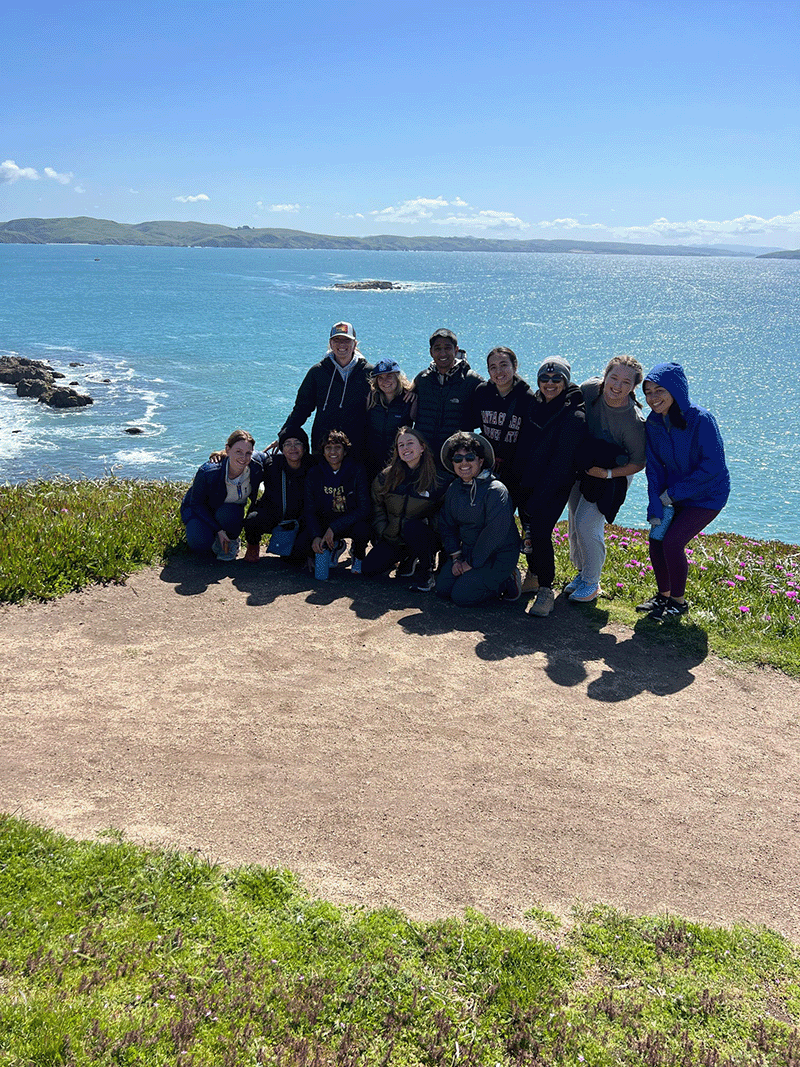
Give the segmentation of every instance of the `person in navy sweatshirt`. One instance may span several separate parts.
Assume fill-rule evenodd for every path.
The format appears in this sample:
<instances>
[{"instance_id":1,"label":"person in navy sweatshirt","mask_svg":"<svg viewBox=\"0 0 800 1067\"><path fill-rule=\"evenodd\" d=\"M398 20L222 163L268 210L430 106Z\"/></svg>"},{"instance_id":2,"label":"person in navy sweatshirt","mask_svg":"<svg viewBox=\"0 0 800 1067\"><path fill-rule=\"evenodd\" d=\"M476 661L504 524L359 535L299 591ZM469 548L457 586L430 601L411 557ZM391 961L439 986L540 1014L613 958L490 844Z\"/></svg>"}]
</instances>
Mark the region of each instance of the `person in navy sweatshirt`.
<instances>
[{"instance_id":1,"label":"person in navy sweatshirt","mask_svg":"<svg viewBox=\"0 0 800 1067\"><path fill-rule=\"evenodd\" d=\"M685 591L688 573L687 544L718 515L727 502L730 492L730 479L720 430L713 415L692 402L685 372L677 362L659 363L647 375L642 386L645 398L651 410L646 421L646 470L648 485L648 520L651 525L650 556L658 588L657 595L636 607L656 623L678 618L688 612ZM662 540L657 537L658 527L667 522L670 507L673 515Z\"/></svg>"},{"instance_id":2,"label":"person in navy sweatshirt","mask_svg":"<svg viewBox=\"0 0 800 1067\"><path fill-rule=\"evenodd\" d=\"M360 573L371 532L369 521L370 499L366 473L363 464L352 459L348 455L350 444L348 437L340 430L330 430L321 443L322 459L306 476L304 506L306 535L310 540L312 553L318 554L329 548L332 554L332 563L335 565L345 545L344 537L352 538L352 573Z\"/></svg>"}]
</instances>

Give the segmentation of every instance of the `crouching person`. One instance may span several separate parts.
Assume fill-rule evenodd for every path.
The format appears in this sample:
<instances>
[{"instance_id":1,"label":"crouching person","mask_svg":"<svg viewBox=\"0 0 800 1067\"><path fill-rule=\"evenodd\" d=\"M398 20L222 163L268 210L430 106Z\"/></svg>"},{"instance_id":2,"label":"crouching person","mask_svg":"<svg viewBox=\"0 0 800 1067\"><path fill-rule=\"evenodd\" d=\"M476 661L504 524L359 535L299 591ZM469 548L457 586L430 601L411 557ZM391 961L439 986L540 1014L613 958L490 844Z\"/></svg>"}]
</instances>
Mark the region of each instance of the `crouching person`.
<instances>
[{"instance_id":1,"label":"crouching person","mask_svg":"<svg viewBox=\"0 0 800 1067\"><path fill-rule=\"evenodd\" d=\"M290 551L280 553L292 563L304 564L310 550L310 541L305 534L303 519L306 477L313 464L309 451L309 443L305 430L297 428L291 431L282 431L278 439L279 451L273 455L266 454L263 459L263 475L264 489L261 496L250 509L244 521L244 529L247 545L244 561L255 563L259 560L261 538L283 525L287 530L296 530L295 542Z\"/></svg>"},{"instance_id":2,"label":"crouching person","mask_svg":"<svg viewBox=\"0 0 800 1067\"><path fill-rule=\"evenodd\" d=\"M328 549L331 553L331 564L336 564L345 546L344 537L352 537L352 572L360 573L370 536L370 500L366 473L364 465L347 457L351 442L341 430L331 430L323 438L321 444L322 459L309 473L306 479L304 509L307 536L313 554L318 555Z\"/></svg>"},{"instance_id":3,"label":"crouching person","mask_svg":"<svg viewBox=\"0 0 800 1067\"><path fill-rule=\"evenodd\" d=\"M206 462L198 471L190 488L183 498L180 509L181 519L186 528L186 538L189 549L200 554L213 554L222 562L236 559L239 549L239 538L244 522L246 507L255 500L261 483L263 466L263 454L254 454L254 438L249 432L239 429L231 434L219 459Z\"/></svg>"},{"instance_id":4,"label":"crouching person","mask_svg":"<svg viewBox=\"0 0 800 1067\"><path fill-rule=\"evenodd\" d=\"M493 476L494 453L490 442L481 435L460 431L450 437L441 448L441 461L445 469L457 476L448 488L439 518L439 532L448 557L436 581L436 593L463 606L474 605L499 596L511 600L519 599L521 591L521 577L517 566L521 542L513 516L512 506L506 486Z\"/></svg>"}]
</instances>

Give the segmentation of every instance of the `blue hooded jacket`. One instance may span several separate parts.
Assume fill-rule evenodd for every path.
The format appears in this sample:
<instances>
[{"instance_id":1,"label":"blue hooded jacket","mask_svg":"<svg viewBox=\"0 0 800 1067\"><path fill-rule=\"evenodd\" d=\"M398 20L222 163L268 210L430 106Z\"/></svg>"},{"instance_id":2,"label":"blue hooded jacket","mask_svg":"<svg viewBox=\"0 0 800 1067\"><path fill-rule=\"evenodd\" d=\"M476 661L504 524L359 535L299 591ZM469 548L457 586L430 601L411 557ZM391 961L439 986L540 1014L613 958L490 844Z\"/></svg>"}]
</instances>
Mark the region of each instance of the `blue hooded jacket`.
<instances>
[{"instance_id":1,"label":"blue hooded jacket","mask_svg":"<svg viewBox=\"0 0 800 1067\"><path fill-rule=\"evenodd\" d=\"M681 365L671 362L656 365L644 379L662 387L671 394L686 422L686 429L681 429L672 423L667 412L664 416L651 411L646 420L646 469L649 499L648 518L663 518L663 504L660 498L665 489L673 502L679 505L721 510L727 502L730 492L730 477L725 458L723 442L716 420L711 413L691 402L686 375Z\"/></svg>"}]
</instances>

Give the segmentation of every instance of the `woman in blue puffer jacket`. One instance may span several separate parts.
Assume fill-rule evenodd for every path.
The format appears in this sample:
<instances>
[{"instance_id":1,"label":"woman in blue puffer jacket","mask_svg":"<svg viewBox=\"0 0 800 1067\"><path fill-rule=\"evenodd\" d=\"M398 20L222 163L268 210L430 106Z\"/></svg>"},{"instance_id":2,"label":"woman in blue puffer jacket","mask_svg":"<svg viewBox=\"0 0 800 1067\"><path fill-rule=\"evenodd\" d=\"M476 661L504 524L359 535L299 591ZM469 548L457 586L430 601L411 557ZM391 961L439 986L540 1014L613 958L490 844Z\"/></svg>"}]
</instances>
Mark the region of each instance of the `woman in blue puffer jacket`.
<instances>
[{"instance_id":1,"label":"woman in blue puffer jacket","mask_svg":"<svg viewBox=\"0 0 800 1067\"><path fill-rule=\"evenodd\" d=\"M644 379L643 392L651 411L646 421L646 470L648 485L648 520L651 526L650 556L658 588L657 595L636 608L658 623L680 617L688 611L685 591L688 572L687 544L720 513L730 495L730 479L721 435L714 415L691 402L685 371L679 364L671 362L656 365ZM659 527L669 521L664 537L659 539Z\"/></svg>"}]
</instances>

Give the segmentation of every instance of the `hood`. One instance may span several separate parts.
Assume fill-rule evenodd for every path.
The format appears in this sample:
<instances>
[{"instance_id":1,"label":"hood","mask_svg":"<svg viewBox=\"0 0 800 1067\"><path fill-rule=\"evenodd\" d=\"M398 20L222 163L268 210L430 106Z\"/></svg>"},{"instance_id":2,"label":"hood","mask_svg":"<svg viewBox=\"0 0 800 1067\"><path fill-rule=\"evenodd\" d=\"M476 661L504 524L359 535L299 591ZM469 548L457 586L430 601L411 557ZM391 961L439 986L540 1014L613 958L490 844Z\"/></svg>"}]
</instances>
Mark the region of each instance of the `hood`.
<instances>
[{"instance_id":1,"label":"hood","mask_svg":"<svg viewBox=\"0 0 800 1067\"><path fill-rule=\"evenodd\" d=\"M674 362L664 362L656 365L646 376L644 380L652 382L667 390L675 400L681 413L685 413L691 405L688 383L683 367L679 364Z\"/></svg>"}]
</instances>

